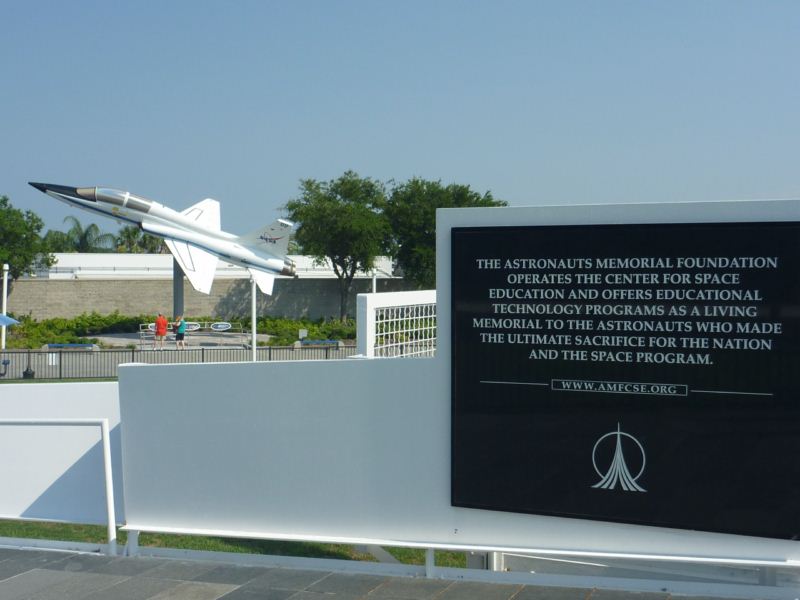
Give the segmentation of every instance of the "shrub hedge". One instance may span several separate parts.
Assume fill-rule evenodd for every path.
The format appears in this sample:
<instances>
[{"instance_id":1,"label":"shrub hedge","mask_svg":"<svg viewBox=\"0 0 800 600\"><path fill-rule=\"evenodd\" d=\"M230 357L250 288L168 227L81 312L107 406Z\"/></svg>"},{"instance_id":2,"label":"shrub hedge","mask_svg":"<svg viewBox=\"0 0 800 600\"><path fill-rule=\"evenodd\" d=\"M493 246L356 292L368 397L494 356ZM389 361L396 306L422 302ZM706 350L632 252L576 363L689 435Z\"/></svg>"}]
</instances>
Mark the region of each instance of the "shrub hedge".
<instances>
[{"instance_id":1,"label":"shrub hedge","mask_svg":"<svg viewBox=\"0 0 800 600\"><path fill-rule=\"evenodd\" d=\"M106 315L93 312L83 314L71 319L57 318L38 321L28 316L19 317L20 325L7 328L7 348L38 348L49 343L96 343L97 339L93 336L112 333L138 333L140 323L154 322L155 315L142 315L132 316L122 315L117 312ZM337 319L327 320L292 319L273 317L262 317L257 320L258 333L270 335L269 345L288 346L297 340L300 328L308 330L308 339L315 340L327 339L342 340L351 340L356 338L356 328L355 321L349 320L343 323ZM232 318L227 320L241 323L245 330L250 329L250 318ZM186 321L211 321L220 320L207 316L186 317Z\"/></svg>"}]
</instances>

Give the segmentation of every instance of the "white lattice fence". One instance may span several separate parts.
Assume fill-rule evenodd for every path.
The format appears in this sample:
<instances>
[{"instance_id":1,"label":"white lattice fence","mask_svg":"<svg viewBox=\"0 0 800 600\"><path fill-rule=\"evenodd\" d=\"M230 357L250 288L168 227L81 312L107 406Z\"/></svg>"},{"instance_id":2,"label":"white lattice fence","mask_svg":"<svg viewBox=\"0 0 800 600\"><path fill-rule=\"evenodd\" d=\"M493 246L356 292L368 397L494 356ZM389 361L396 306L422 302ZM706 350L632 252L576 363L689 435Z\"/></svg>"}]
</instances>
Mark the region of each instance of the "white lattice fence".
<instances>
[{"instance_id":1,"label":"white lattice fence","mask_svg":"<svg viewBox=\"0 0 800 600\"><path fill-rule=\"evenodd\" d=\"M434 356L436 346L436 290L424 291L383 293L377 294L359 294L357 299L358 305L358 353L368 358L389 357Z\"/></svg>"}]
</instances>

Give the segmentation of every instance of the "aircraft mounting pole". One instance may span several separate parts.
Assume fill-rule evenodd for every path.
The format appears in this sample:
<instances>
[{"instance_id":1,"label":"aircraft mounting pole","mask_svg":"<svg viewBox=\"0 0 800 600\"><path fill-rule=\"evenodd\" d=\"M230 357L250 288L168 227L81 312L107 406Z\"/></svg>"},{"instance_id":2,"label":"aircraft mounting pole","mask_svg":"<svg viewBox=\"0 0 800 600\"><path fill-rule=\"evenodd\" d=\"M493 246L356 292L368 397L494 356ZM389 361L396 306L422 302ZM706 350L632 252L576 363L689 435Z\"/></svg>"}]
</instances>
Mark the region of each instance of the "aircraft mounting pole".
<instances>
[{"instance_id":1,"label":"aircraft mounting pole","mask_svg":"<svg viewBox=\"0 0 800 600\"><path fill-rule=\"evenodd\" d=\"M2 315L6 316L8 286L9 264L2 264ZM5 350L6 344L6 327L4 324L0 329L1 330L0 337L0 350Z\"/></svg>"},{"instance_id":2,"label":"aircraft mounting pole","mask_svg":"<svg viewBox=\"0 0 800 600\"><path fill-rule=\"evenodd\" d=\"M179 264L175 258L173 258L173 310L172 317L174 318L184 315L184 274Z\"/></svg>"},{"instance_id":3,"label":"aircraft mounting pole","mask_svg":"<svg viewBox=\"0 0 800 600\"><path fill-rule=\"evenodd\" d=\"M251 314L252 344L252 361L257 362L257 339L256 341L257 333L257 288L255 279L251 277Z\"/></svg>"}]
</instances>

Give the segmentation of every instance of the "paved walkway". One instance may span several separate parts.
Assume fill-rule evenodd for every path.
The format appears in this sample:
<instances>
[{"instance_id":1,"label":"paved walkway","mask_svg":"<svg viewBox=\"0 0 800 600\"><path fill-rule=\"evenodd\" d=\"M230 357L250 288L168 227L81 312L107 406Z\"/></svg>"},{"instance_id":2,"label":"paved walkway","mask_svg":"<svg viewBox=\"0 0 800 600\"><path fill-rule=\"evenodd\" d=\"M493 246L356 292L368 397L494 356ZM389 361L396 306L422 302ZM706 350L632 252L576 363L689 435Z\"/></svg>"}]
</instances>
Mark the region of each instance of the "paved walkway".
<instances>
[{"instance_id":1,"label":"paved walkway","mask_svg":"<svg viewBox=\"0 0 800 600\"><path fill-rule=\"evenodd\" d=\"M236 566L228 564L149 558L114 558L106 556L49 551L0 549L0 600L337 600L377 599L384 600L668 600L668 593L633 593L586 589L548 588L530 586L459 582L433 579L335 573L315 570Z\"/></svg>"}]
</instances>

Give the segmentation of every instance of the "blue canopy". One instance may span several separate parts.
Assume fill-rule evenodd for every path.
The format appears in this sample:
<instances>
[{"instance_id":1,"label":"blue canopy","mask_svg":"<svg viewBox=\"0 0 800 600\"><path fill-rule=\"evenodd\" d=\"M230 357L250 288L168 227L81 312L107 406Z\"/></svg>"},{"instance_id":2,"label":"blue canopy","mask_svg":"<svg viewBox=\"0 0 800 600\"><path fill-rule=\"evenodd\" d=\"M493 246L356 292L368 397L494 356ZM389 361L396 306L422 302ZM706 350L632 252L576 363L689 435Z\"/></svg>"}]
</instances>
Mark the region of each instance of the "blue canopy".
<instances>
[{"instance_id":1,"label":"blue canopy","mask_svg":"<svg viewBox=\"0 0 800 600\"><path fill-rule=\"evenodd\" d=\"M6 315L0 314L0 326L6 326L19 324L19 321L16 320Z\"/></svg>"}]
</instances>

